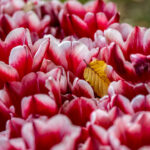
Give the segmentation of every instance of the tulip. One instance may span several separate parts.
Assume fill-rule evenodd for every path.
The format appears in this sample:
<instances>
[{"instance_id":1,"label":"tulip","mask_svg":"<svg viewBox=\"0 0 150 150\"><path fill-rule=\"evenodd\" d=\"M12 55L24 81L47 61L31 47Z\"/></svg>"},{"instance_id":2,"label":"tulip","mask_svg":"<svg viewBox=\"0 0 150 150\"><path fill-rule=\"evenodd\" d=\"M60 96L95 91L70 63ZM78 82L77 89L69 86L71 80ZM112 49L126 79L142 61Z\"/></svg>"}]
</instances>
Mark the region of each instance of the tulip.
<instances>
[{"instance_id":1,"label":"tulip","mask_svg":"<svg viewBox=\"0 0 150 150\"><path fill-rule=\"evenodd\" d=\"M108 89L108 94L109 96L102 98L101 99L101 103L99 104L99 108L103 109L108 111L109 110L112 108L117 106L117 107L125 113L129 114L133 114L137 112L144 111L149 111L149 84L140 83L135 85L128 82L127 81L119 80L120 81L115 81L111 83Z\"/></svg>"},{"instance_id":2,"label":"tulip","mask_svg":"<svg viewBox=\"0 0 150 150\"><path fill-rule=\"evenodd\" d=\"M71 71L74 75L78 77L83 78L83 72L86 66L86 63L88 63L94 58L98 56L99 49L97 48L91 47L93 48L89 49L88 48L85 44L80 41L72 41L68 39L65 40L61 42L57 39L52 36L50 36L50 44L48 53L49 55L49 59L53 61L56 65L60 65L64 67L65 70L67 70Z\"/></svg>"},{"instance_id":3,"label":"tulip","mask_svg":"<svg viewBox=\"0 0 150 150\"><path fill-rule=\"evenodd\" d=\"M103 48L100 53L101 53L101 58L105 60L108 64L112 66L118 75L119 75L124 79L133 83L148 82L149 80L149 35L149 29L138 27L133 28L127 25L124 25L124 30L121 30L121 29L123 25L118 25L117 27L112 26L112 28L108 29L104 32L105 38L109 41L110 45L108 48ZM126 35L125 36L125 31L127 31Z\"/></svg>"},{"instance_id":4,"label":"tulip","mask_svg":"<svg viewBox=\"0 0 150 150\"><path fill-rule=\"evenodd\" d=\"M36 46L37 49L35 50L35 45L32 45L31 36L30 38L30 33L27 29L21 28L17 28L10 32L6 38L5 41L1 41L0 45L1 50L0 63L0 71L1 73L0 78L1 82L18 81L16 80L22 79L23 76L28 73L32 71L35 71L40 68L41 64L43 60L46 55L49 45L49 39L44 39L39 42L38 46ZM17 35L16 33L17 31Z\"/></svg>"},{"instance_id":5,"label":"tulip","mask_svg":"<svg viewBox=\"0 0 150 150\"><path fill-rule=\"evenodd\" d=\"M22 136L26 143L28 148L33 149L39 149L37 150L43 149L47 150L51 148L51 149L56 150L60 148L68 150L73 150L76 148L78 139L79 139L81 130L80 131L80 127L75 126L71 124L70 120L65 116L61 115L56 115L50 119L46 121L45 121L38 119L34 120L32 124L31 122L24 124L24 126L22 128Z\"/></svg>"},{"instance_id":6,"label":"tulip","mask_svg":"<svg viewBox=\"0 0 150 150\"><path fill-rule=\"evenodd\" d=\"M61 112L69 117L74 124L82 126L86 126L85 125L90 118L90 114L93 113L91 112L97 108L96 103L94 100L82 97L78 98L74 98L72 101L68 102L66 101L62 107ZM78 115L78 120L77 118Z\"/></svg>"},{"instance_id":7,"label":"tulip","mask_svg":"<svg viewBox=\"0 0 150 150\"><path fill-rule=\"evenodd\" d=\"M83 5L77 1L70 1L66 2L64 8L60 11L59 16L59 21L61 26L63 30L66 35L75 35L79 37L89 37L93 38L94 36L94 34L98 29L103 30L107 29L112 23L120 21L119 20L119 15L116 8L115 4L111 3L106 4L106 3L103 2L103 0L98 0L94 2L90 2L85 5Z\"/></svg>"},{"instance_id":8,"label":"tulip","mask_svg":"<svg viewBox=\"0 0 150 150\"><path fill-rule=\"evenodd\" d=\"M114 149L119 149L119 147L125 146L127 150L128 149L139 149L140 147L144 147L145 145L149 145L149 119L149 112L141 112L138 114L136 114L132 116L125 116L116 120L114 125L110 128L109 133L110 143ZM120 127L120 123L122 124Z\"/></svg>"}]
</instances>

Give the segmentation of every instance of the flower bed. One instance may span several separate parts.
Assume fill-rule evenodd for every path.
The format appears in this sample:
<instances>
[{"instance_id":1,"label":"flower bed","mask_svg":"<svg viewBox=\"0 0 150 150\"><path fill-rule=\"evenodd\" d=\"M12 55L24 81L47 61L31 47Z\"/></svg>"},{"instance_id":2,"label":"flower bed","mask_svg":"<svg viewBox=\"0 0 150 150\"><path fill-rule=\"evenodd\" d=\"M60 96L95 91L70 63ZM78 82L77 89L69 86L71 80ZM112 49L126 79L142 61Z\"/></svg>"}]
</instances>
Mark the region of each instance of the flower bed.
<instances>
[{"instance_id":1,"label":"flower bed","mask_svg":"<svg viewBox=\"0 0 150 150\"><path fill-rule=\"evenodd\" d=\"M102 0L97 0L89 2L83 5L79 2L74 0L63 3L58 1L30 0L1 0L0 3L0 150L100 150L150 150L150 58L150 29L142 27L133 27L126 23L119 23L119 13L114 3L107 3Z\"/></svg>"}]
</instances>

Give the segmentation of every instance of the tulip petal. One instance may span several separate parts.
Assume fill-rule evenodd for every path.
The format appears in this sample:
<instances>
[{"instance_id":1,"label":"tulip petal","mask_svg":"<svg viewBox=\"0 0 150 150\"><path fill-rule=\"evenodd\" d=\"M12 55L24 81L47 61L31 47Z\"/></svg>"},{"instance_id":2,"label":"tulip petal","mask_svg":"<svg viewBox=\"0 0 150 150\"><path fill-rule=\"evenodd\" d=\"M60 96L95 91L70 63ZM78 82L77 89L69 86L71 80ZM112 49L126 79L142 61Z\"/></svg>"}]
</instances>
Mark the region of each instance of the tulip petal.
<instances>
[{"instance_id":1,"label":"tulip petal","mask_svg":"<svg viewBox=\"0 0 150 150\"><path fill-rule=\"evenodd\" d=\"M119 107L122 111L128 114L133 114L134 112L133 108L132 108L129 100L125 97L121 95L115 95L112 97L111 104L110 103L111 107L115 106Z\"/></svg>"},{"instance_id":2,"label":"tulip petal","mask_svg":"<svg viewBox=\"0 0 150 150\"><path fill-rule=\"evenodd\" d=\"M103 30L105 30L107 27L108 21L106 15L103 13L100 12L96 14L97 25L98 29Z\"/></svg>"},{"instance_id":3,"label":"tulip petal","mask_svg":"<svg viewBox=\"0 0 150 150\"><path fill-rule=\"evenodd\" d=\"M123 41L122 36L119 31L118 31L114 29L108 28L110 29L105 30L104 33L104 34L106 38L109 42L114 42L118 44L119 44L120 47L123 47L124 42Z\"/></svg>"},{"instance_id":4,"label":"tulip petal","mask_svg":"<svg viewBox=\"0 0 150 150\"><path fill-rule=\"evenodd\" d=\"M16 69L18 72L21 78L24 76L22 75L24 75L31 71L32 63L32 57L30 52L27 46L18 46L14 48L11 51L9 58L9 65L15 68L16 68Z\"/></svg>"},{"instance_id":5,"label":"tulip petal","mask_svg":"<svg viewBox=\"0 0 150 150\"><path fill-rule=\"evenodd\" d=\"M83 96L89 98L94 98L94 93L92 87L84 80L80 80L77 78L76 78L73 83L72 92L74 94L77 96Z\"/></svg>"},{"instance_id":6,"label":"tulip petal","mask_svg":"<svg viewBox=\"0 0 150 150\"><path fill-rule=\"evenodd\" d=\"M95 124L102 127L106 129L109 128L109 127L112 123L109 117L109 114L106 112L102 110L99 109L93 112L92 113L90 119L91 117L90 122L93 124Z\"/></svg>"},{"instance_id":7,"label":"tulip petal","mask_svg":"<svg viewBox=\"0 0 150 150\"><path fill-rule=\"evenodd\" d=\"M49 46L49 42L50 43L48 39L44 41L40 44L40 46L35 54L33 59L33 63L32 70L34 70L38 69L47 51Z\"/></svg>"},{"instance_id":8,"label":"tulip petal","mask_svg":"<svg viewBox=\"0 0 150 150\"><path fill-rule=\"evenodd\" d=\"M145 110L146 106L146 100L145 96L141 95L137 95L136 97L132 99L131 105L133 108L135 112Z\"/></svg>"},{"instance_id":9,"label":"tulip petal","mask_svg":"<svg viewBox=\"0 0 150 150\"><path fill-rule=\"evenodd\" d=\"M144 50L145 54L149 54L150 52L150 29L149 29L145 32L143 40Z\"/></svg>"},{"instance_id":10,"label":"tulip petal","mask_svg":"<svg viewBox=\"0 0 150 150\"><path fill-rule=\"evenodd\" d=\"M1 61L0 62L0 80L4 81L5 82L14 81L19 79L19 75L16 69L8 65Z\"/></svg>"},{"instance_id":11,"label":"tulip petal","mask_svg":"<svg viewBox=\"0 0 150 150\"><path fill-rule=\"evenodd\" d=\"M89 31L88 26L82 19L75 15L71 15L71 22L76 34L78 35L76 36L83 37L89 37Z\"/></svg>"},{"instance_id":12,"label":"tulip petal","mask_svg":"<svg viewBox=\"0 0 150 150\"><path fill-rule=\"evenodd\" d=\"M78 16L82 18L83 18L86 12L82 4L77 1L69 1L66 3L66 7L69 14L73 14Z\"/></svg>"},{"instance_id":13,"label":"tulip petal","mask_svg":"<svg viewBox=\"0 0 150 150\"><path fill-rule=\"evenodd\" d=\"M29 30L27 29L21 28L17 28L13 30L7 35L7 36L5 40L6 45L5 49L6 47L6 52L5 52L7 57L8 57L12 48L19 45L26 45L30 47L32 47L32 44Z\"/></svg>"},{"instance_id":14,"label":"tulip petal","mask_svg":"<svg viewBox=\"0 0 150 150\"><path fill-rule=\"evenodd\" d=\"M132 31L128 37L127 42L126 40L126 45L125 50L126 48L126 53L124 54L127 54L127 59L129 59L130 54L141 53L143 54L143 40L144 32L144 28L135 27L133 31Z\"/></svg>"},{"instance_id":15,"label":"tulip petal","mask_svg":"<svg viewBox=\"0 0 150 150\"><path fill-rule=\"evenodd\" d=\"M120 17L119 13L116 13L108 22L108 26L114 23L119 22Z\"/></svg>"},{"instance_id":16,"label":"tulip petal","mask_svg":"<svg viewBox=\"0 0 150 150\"><path fill-rule=\"evenodd\" d=\"M55 81L54 78L50 76L46 82L46 86L48 90L50 90L49 94L51 94L49 95L53 97L53 100L54 98L58 106L61 106L62 102L61 93L59 85L59 83L56 79Z\"/></svg>"},{"instance_id":17,"label":"tulip petal","mask_svg":"<svg viewBox=\"0 0 150 150\"><path fill-rule=\"evenodd\" d=\"M23 124L24 126L25 121L23 119L19 118L16 118L14 117L10 119L7 123L7 129L9 133L9 138L14 138L22 136L21 135L21 131Z\"/></svg>"},{"instance_id":18,"label":"tulip petal","mask_svg":"<svg viewBox=\"0 0 150 150\"><path fill-rule=\"evenodd\" d=\"M88 99L83 97L79 98L76 98L71 101L71 102L66 105L64 105L62 109L62 113L66 114L72 121L73 123L77 125L82 125L83 127L90 118L90 115L92 111L96 109L96 105L94 101L92 99ZM78 118L76 117L77 115L78 117Z\"/></svg>"},{"instance_id":19,"label":"tulip petal","mask_svg":"<svg viewBox=\"0 0 150 150\"><path fill-rule=\"evenodd\" d=\"M55 114L57 110L56 104L54 100L53 100L49 97L47 95L41 94L37 94L35 95L23 98L21 103L22 113L23 118L27 118L30 114L37 115L35 114L44 115L51 116Z\"/></svg>"},{"instance_id":20,"label":"tulip petal","mask_svg":"<svg viewBox=\"0 0 150 150\"><path fill-rule=\"evenodd\" d=\"M93 36L96 31L97 28L96 23L96 18L94 14L90 12L86 13L86 14L84 18L84 20L88 26L89 30L90 28L91 38Z\"/></svg>"},{"instance_id":21,"label":"tulip petal","mask_svg":"<svg viewBox=\"0 0 150 150\"><path fill-rule=\"evenodd\" d=\"M89 127L89 131L91 136L93 140L98 140L99 144L106 145L108 144L108 138L107 133L105 129L97 125L92 125Z\"/></svg>"},{"instance_id":22,"label":"tulip petal","mask_svg":"<svg viewBox=\"0 0 150 150\"><path fill-rule=\"evenodd\" d=\"M1 24L0 24L5 33L6 34L7 34L16 27L16 25L14 21L13 20L9 15L5 14L6 15L2 15L0 19Z\"/></svg>"},{"instance_id":23,"label":"tulip petal","mask_svg":"<svg viewBox=\"0 0 150 150\"><path fill-rule=\"evenodd\" d=\"M108 18L109 19L116 14L116 11L117 9L115 4L111 2L109 2L105 5L104 10L104 11L106 15Z\"/></svg>"}]
</instances>

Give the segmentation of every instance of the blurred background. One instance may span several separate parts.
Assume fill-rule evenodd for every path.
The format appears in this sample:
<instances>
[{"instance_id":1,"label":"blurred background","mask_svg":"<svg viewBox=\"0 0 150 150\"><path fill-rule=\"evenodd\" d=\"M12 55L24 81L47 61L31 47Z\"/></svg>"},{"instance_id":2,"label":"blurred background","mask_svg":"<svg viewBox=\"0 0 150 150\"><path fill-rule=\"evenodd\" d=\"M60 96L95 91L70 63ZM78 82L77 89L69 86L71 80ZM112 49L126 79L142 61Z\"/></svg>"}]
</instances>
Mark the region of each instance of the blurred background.
<instances>
[{"instance_id":1,"label":"blurred background","mask_svg":"<svg viewBox=\"0 0 150 150\"><path fill-rule=\"evenodd\" d=\"M121 17L121 22L126 22L130 24L135 25L141 26L150 27L150 0L110 0L116 3L119 11L120 11Z\"/></svg>"},{"instance_id":2,"label":"blurred background","mask_svg":"<svg viewBox=\"0 0 150 150\"><path fill-rule=\"evenodd\" d=\"M121 15L120 14L121 18L121 22L126 22L135 26L135 25L147 27L150 27L150 0L103 0L107 2L110 1L115 2ZM87 2L89 0L79 0L83 3Z\"/></svg>"}]
</instances>

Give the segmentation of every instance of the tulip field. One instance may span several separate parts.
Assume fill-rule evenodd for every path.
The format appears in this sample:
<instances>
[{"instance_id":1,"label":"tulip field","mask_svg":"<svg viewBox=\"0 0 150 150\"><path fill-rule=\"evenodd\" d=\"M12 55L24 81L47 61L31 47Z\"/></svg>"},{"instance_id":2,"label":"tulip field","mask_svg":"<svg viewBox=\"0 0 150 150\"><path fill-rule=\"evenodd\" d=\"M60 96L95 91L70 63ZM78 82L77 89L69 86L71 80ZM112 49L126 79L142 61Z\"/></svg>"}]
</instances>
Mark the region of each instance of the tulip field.
<instances>
[{"instance_id":1,"label":"tulip field","mask_svg":"<svg viewBox=\"0 0 150 150\"><path fill-rule=\"evenodd\" d=\"M146 27L134 26L126 22L120 22L121 13L114 2L110 2L103 0L95 0L82 3L76 0L69 0L64 2L56 0L0 0L0 150L150 150L150 28Z\"/></svg>"}]
</instances>

